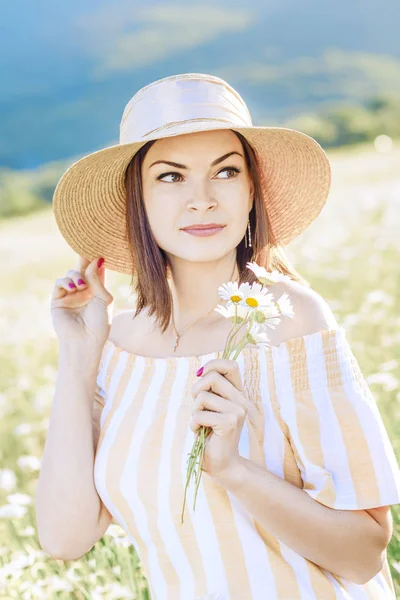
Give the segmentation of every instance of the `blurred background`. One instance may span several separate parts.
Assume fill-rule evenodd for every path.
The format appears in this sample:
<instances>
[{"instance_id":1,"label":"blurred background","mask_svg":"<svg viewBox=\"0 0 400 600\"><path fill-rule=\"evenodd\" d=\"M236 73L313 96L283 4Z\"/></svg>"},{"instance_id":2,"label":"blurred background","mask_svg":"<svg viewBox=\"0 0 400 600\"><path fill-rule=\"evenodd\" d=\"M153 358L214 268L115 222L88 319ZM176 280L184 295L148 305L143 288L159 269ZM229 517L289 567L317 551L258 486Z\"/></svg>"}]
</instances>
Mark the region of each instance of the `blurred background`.
<instances>
[{"instance_id":1,"label":"blurred background","mask_svg":"<svg viewBox=\"0 0 400 600\"><path fill-rule=\"evenodd\" d=\"M388 0L383 4L369 0L333 3L253 0L247 7L237 0L205 2L94 0L61 2L16 0L1 6L0 35L0 475L0 598L150 599L138 557L117 524L79 561L67 562L52 560L40 548L35 534L34 496L56 379L58 346L51 322L49 303L55 279L77 265L77 257L58 232L52 213L52 195L58 180L68 166L85 154L118 143L119 125L125 104L139 88L159 78L182 72L206 72L226 79L243 96L253 116L253 124L292 127L315 137L329 154L333 177L329 200L317 220L285 250L295 267L328 302L345 331L378 405L398 459L400 455L400 85L399 2ZM394 532L387 552L398 598L400 594L400 506L393 506ZM134 307L127 276L108 271L108 285L115 298L114 313Z\"/></svg>"}]
</instances>

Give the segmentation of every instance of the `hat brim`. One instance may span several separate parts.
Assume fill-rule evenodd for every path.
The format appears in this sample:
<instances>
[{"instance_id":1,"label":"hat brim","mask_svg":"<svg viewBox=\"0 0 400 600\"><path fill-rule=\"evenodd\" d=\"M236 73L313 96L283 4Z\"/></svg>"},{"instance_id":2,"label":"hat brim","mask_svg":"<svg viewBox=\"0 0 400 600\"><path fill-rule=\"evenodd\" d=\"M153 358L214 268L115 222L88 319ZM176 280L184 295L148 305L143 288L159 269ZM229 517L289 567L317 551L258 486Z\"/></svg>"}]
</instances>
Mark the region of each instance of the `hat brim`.
<instances>
[{"instance_id":1,"label":"hat brim","mask_svg":"<svg viewBox=\"0 0 400 600\"><path fill-rule=\"evenodd\" d=\"M156 132L143 141L114 145L86 155L70 166L60 178L53 195L53 212L62 236L76 253L90 260L98 256L105 257L105 268L130 275L133 271L126 233L125 210L126 201L124 179L127 166L138 150L150 140L214 129L229 129L241 133L256 150L260 164L260 175L264 201L276 242L283 247L304 231L319 214L326 202L331 184L331 169L327 155L315 139L299 131L287 128L254 126L244 127L233 127L231 123L225 125L220 122L203 121L190 124L190 131L185 123Z\"/></svg>"}]
</instances>

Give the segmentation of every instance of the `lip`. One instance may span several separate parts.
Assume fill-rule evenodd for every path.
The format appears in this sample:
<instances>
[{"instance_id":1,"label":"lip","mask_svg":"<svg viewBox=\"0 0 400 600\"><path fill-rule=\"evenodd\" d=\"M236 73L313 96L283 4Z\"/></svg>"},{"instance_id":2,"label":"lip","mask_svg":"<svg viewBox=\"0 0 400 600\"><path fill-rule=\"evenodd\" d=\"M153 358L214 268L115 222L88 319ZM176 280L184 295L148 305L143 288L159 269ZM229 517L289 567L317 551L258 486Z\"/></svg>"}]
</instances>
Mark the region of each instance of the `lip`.
<instances>
[{"instance_id":1,"label":"lip","mask_svg":"<svg viewBox=\"0 0 400 600\"><path fill-rule=\"evenodd\" d=\"M221 231L225 226L214 224L208 224L210 225L193 226L181 229L189 234L202 237L213 235Z\"/></svg>"},{"instance_id":2,"label":"lip","mask_svg":"<svg viewBox=\"0 0 400 600\"><path fill-rule=\"evenodd\" d=\"M207 229L211 229L222 228L225 226L220 224L214 223L209 223L207 224L202 224L194 225L183 228L185 231L197 229L195 230Z\"/></svg>"}]
</instances>

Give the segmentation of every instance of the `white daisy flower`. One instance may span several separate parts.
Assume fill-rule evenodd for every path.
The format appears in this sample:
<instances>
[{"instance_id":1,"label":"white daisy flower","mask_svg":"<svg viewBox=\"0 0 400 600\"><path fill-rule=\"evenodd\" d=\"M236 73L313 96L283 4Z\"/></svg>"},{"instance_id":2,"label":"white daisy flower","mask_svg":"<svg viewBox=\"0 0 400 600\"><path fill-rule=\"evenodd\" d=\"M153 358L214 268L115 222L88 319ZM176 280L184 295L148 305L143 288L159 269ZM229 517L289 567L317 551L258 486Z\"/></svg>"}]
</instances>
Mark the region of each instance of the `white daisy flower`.
<instances>
[{"instance_id":1,"label":"white daisy flower","mask_svg":"<svg viewBox=\"0 0 400 600\"><path fill-rule=\"evenodd\" d=\"M221 298L235 304L240 302L242 298L241 288L243 284L239 287L237 282L227 282L218 288L218 292Z\"/></svg>"},{"instance_id":2,"label":"white daisy flower","mask_svg":"<svg viewBox=\"0 0 400 600\"><path fill-rule=\"evenodd\" d=\"M278 317L272 317L268 319L265 324L266 326L272 329L275 329L276 325L279 325L281 319Z\"/></svg>"},{"instance_id":3,"label":"white daisy flower","mask_svg":"<svg viewBox=\"0 0 400 600\"><path fill-rule=\"evenodd\" d=\"M290 318L294 318L294 311L288 295L285 291L277 301L278 306L281 314Z\"/></svg>"},{"instance_id":4,"label":"white daisy flower","mask_svg":"<svg viewBox=\"0 0 400 600\"><path fill-rule=\"evenodd\" d=\"M276 270L268 271L263 267L259 265L255 262L248 262L246 267L254 272L256 276L263 285L270 285L276 283L280 281L286 281L291 278Z\"/></svg>"},{"instance_id":5,"label":"white daisy flower","mask_svg":"<svg viewBox=\"0 0 400 600\"><path fill-rule=\"evenodd\" d=\"M228 306L218 305L214 310L229 320L234 323L240 323L244 321L248 315L251 310L249 306L244 305L240 304L229 304ZM235 312L236 310L237 317L235 317Z\"/></svg>"},{"instance_id":6,"label":"white daisy flower","mask_svg":"<svg viewBox=\"0 0 400 600\"><path fill-rule=\"evenodd\" d=\"M259 325L273 329L280 323L281 319L281 315L277 306L273 305L270 309L265 309L259 310L254 313L254 322L259 324Z\"/></svg>"},{"instance_id":7,"label":"white daisy flower","mask_svg":"<svg viewBox=\"0 0 400 600\"><path fill-rule=\"evenodd\" d=\"M264 322L264 326L269 328L271 329L275 329L276 326L279 325L280 321L281 321L281 317L271 316L269 317L266 318L268 319Z\"/></svg>"},{"instance_id":8,"label":"white daisy flower","mask_svg":"<svg viewBox=\"0 0 400 600\"><path fill-rule=\"evenodd\" d=\"M270 345L270 341L264 328L261 324L255 323L254 324L249 334L249 340L251 344Z\"/></svg>"},{"instance_id":9,"label":"white daisy flower","mask_svg":"<svg viewBox=\"0 0 400 600\"><path fill-rule=\"evenodd\" d=\"M253 309L263 307L270 308L273 303L273 295L266 290L263 286L258 283L250 284L247 282L240 287L240 291L242 292L243 296L241 303L247 305Z\"/></svg>"},{"instance_id":10,"label":"white daisy flower","mask_svg":"<svg viewBox=\"0 0 400 600\"><path fill-rule=\"evenodd\" d=\"M276 303L272 302L270 305L264 306L259 307L253 311L253 320L260 324L264 324L268 320L274 324L280 321L281 315L280 311Z\"/></svg>"}]
</instances>

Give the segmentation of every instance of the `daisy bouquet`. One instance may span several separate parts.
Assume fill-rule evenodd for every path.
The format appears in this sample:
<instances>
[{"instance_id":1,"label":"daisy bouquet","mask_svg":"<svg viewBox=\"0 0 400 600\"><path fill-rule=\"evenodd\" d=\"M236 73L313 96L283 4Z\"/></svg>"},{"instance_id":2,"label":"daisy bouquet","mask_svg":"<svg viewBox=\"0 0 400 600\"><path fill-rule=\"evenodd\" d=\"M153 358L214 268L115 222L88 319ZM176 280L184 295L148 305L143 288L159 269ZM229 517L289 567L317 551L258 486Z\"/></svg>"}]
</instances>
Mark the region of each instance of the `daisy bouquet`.
<instances>
[{"instance_id":1,"label":"daisy bouquet","mask_svg":"<svg viewBox=\"0 0 400 600\"><path fill-rule=\"evenodd\" d=\"M268 292L268 286L284 280L290 280L289 277L275 270L271 272L253 262L249 262L246 267L253 271L259 281L252 284L245 282L239 286L237 282L224 283L218 290L219 295L226 301L225 306L219 305L214 309L233 323L233 327L227 339L222 359L231 359L235 360L246 345L271 345L267 333L268 328L274 329L283 316L293 318L294 312L287 293L283 293L277 301L273 301L273 295ZM191 451L189 455L185 491L181 520L183 524L183 517L186 501L186 491L193 476L195 483L194 510L201 476L203 456L207 438L212 432L212 427L201 426L198 431Z\"/></svg>"}]
</instances>

